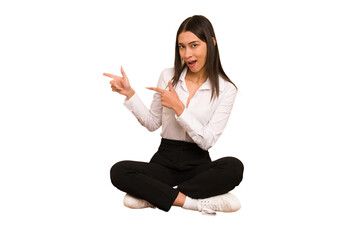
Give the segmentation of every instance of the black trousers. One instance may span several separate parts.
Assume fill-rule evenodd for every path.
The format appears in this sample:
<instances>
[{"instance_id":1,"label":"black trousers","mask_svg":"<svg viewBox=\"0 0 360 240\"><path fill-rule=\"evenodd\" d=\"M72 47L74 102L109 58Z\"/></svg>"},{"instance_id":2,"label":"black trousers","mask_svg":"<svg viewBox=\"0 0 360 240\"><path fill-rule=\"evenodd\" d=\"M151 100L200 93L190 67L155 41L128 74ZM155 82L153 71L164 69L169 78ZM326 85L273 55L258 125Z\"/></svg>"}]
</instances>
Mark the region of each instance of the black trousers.
<instances>
[{"instance_id":1,"label":"black trousers","mask_svg":"<svg viewBox=\"0 0 360 240\"><path fill-rule=\"evenodd\" d=\"M169 211L174 201L180 192L192 198L197 199L205 198L226 193L235 188L242 181L244 167L241 161L233 157L225 157L215 161L210 160L209 152L202 149L195 144L186 142L166 139L162 139L159 149L154 155L149 163L133 161L121 161L117 163L111 168L110 175L113 185L120 190L134 196L145 200L162 210Z\"/></svg>"}]
</instances>

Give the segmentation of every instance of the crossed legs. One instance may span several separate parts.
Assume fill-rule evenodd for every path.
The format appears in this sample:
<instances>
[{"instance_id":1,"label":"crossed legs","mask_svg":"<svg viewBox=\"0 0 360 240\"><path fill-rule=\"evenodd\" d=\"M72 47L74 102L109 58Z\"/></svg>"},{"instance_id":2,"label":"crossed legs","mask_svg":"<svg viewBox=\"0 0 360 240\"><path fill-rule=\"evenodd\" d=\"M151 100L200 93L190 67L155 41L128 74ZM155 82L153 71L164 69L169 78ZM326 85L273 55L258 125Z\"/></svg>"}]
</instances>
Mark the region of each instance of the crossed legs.
<instances>
[{"instance_id":1,"label":"crossed legs","mask_svg":"<svg viewBox=\"0 0 360 240\"><path fill-rule=\"evenodd\" d=\"M123 191L138 198L143 199L162 210L169 211L172 206L183 206L187 196L196 199L206 198L226 193L230 191L238 185L242 179L244 167L240 160L232 157L227 157L198 166L188 171L181 172L168 168L156 163L148 163L132 161L122 161L115 164L111 169L111 180L114 186ZM174 189L173 186L179 186Z\"/></svg>"}]
</instances>

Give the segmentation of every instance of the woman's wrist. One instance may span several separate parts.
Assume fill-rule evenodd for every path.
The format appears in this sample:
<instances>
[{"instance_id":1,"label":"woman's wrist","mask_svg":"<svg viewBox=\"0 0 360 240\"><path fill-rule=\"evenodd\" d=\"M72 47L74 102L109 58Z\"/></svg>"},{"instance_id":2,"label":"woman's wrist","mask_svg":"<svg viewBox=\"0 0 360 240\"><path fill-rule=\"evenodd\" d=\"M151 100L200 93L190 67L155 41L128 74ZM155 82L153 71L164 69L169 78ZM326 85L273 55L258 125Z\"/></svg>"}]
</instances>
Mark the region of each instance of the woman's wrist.
<instances>
[{"instance_id":1,"label":"woman's wrist","mask_svg":"<svg viewBox=\"0 0 360 240\"><path fill-rule=\"evenodd\" d=\"M185 108L184 104L182 102L178 102L180 103L175 107L174 111L175 111L177 116L179 117L183 112Z\"/></svg>"},{"instance_id":2,"label":"woman's wrist","mask_svg":"<svg viewBox=\"0 0 360 240\"><path fill-rule=\"evenodd\" d=\"M130 89L128 94L126 94L126 100L129 100L135 93L135 92L132 88Z\"/></svg>"}]
</instances>

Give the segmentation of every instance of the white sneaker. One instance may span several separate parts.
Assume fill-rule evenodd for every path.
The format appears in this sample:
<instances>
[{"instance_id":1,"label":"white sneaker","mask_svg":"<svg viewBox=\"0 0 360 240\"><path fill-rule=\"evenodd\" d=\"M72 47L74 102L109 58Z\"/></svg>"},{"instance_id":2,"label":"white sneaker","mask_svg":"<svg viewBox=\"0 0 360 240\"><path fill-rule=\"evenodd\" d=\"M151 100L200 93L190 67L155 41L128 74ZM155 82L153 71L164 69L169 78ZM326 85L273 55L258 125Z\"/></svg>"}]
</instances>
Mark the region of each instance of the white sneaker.
<instances>
[{"instance_id":1,"label":"white sneaker","mask_svg":"<svg viewBox=\"0 0 360 240\"><path fill-rule=\"evenodd\" d=\"M129 208L134 209L141 209L151 207L151 208L155 208L156 207L145 200L137 198L134 197L128 194L126 194L123 201L124 205Z\"/></svg>"},{"instance_id":2,"label":"white sneaker","mask_svg":"<svg viewBox=\"0 0 360 240\"><path fill-rule=\"evenodd\" d=\"M216 212L234 212L240 209L241 207L240 201L237 198L237 197L230 193L226 193L226 194L216 196L204 199L199 199L197 204L198 206L198 210L204 214L216 214Z\"/></svg>"}]
</instances>

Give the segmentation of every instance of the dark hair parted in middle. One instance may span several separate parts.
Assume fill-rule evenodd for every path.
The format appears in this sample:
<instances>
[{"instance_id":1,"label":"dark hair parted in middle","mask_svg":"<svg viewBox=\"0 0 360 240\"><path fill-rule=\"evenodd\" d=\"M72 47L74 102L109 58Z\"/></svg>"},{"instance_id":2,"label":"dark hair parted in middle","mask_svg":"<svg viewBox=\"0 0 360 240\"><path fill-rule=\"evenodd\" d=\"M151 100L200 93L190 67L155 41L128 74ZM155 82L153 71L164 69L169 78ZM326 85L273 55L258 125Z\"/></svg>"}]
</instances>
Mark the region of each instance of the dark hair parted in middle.
<instances>
[{"instance_id":1,"label":"dark hair parted in middle","mask_svg":"<svg viewBox=\"0 0 360 240\"><path fill-rule=\"evenodd\" d=\"M183 32L189 31L196 35L198 38L207 44L207 53L206 58L205 69L211 84L212 88L212 99L214 96L219 97L219 74L227 81L231 83L236 87L234 83L228 78L223 69L221 64L218 47L215 34L213 27L211 23L206 17L199 15L195 15L190 17L183 21L178 30L176 36L175 53L174 72L173 83L174 87L178 82L181 74L184 69L185 69L186 65L181 59L179 51L178 39L179 35ZM215 44L213 43L215 38Z\"/></svg>"}]
</instances>

